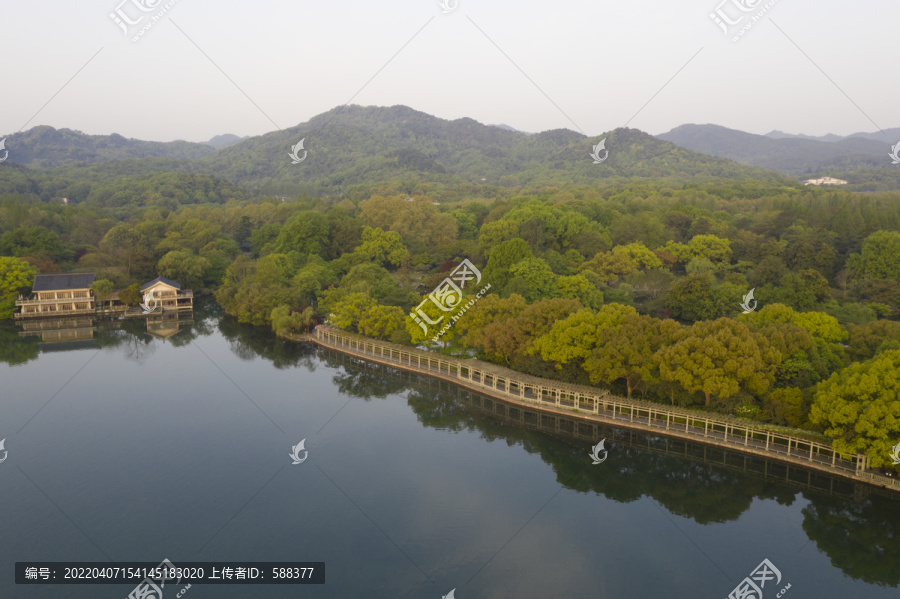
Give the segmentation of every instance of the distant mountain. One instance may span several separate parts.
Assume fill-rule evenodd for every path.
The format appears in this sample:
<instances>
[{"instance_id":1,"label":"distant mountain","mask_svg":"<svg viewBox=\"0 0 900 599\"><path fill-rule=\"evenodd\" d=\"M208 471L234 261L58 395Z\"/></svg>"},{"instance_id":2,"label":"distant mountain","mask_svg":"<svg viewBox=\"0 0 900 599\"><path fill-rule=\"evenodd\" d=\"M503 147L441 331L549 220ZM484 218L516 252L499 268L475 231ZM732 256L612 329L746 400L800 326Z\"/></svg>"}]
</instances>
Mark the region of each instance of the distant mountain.
<instances>
[{"instance_id":1,"label":"distant mountain","mask_svg":"<svg viewBox=\"0 0 900 599\"><path fill-rule=\"evenodd\" d=\"M694 151L730 159L741 164L777 170L785 174L800 177L837 172L845 172L880 168L890 163L887 155L891 144L860 134L832 141L794 137L781 137L769 135L757 135L709 124L705 125L688 124L680 126L656 137Z\"/></svg>"},{"instance_id":2,"label":"distant mountain","mask_svg":"<svg viewBox=\"0 0 900 599\"><path fill-rule=\"evenodd\" d=\"M827 134L823 136L812 136L801 134L791 134L776 130L773 130L764 136L776 139L805 139L823 141L829 142L838 141L845 137L833 134Z\"/></svg>"},{"instance_id":3,"label":"distant mountain","mask_svg":"<svg viewBox=\"0 0 900 599\"><path fill-rule=\"evenodd\" d=\"M856 133L846 136L841 136L833 134L827 134L823 136L810 136L799 134L790 134L775 130L765 135L769 137L777 139L793 138L808 139L830 142L838 141L853 138L862 138L869 139L880 142L888 142L892 145L897 142L891 140L900 141L900 128L893 128L875 132L862 132Z\"/></svg>"},{"instance_id":4,"label":"distant mountain","mask_svg":"<svg viewBox=\"0 0 900 599\"><path fill-rule=\"evenodd\" d=\"M143 142L116 136L92 136L70 130L42 127L8 137L9 160L0 165L0 193L34 193L42 198L65 197L78 201L94 198L113 205L142 205L180 199L173 191L174 180L189 186L191 197L225 199L239 195L226 182L256 194L281 195L341 193L353 186L391 182L389 188L440 187L563 187L567 185L593 185L608 179L668 178L677 181L699 182L726 179L752 179L769 182L788 183L779 173L688 150L635 129L617 129L592 138L565 128L529 134L502 127L485 125L469 118L444 120L404 106L368 107L351 105L336 108L289 129L247 138L216 150L208 144ZM590 157L592 147L605 138L605 152L599 164ZM292 165L291 148L303 139L302 161ZM142 192L137 197L123 179L128 178ZM232 142L236 136L215 137L211 142ZM31 173L7 167L14 163L26 166ZM180 177L156 177L160 174L176 174Z\"/></svg>"},{"instance_id":5,"label":"distant mountain","mask_svg":"<svg viewBox=\"0 0 900 599\"><path fill-rule=\"evenodd\" d=\"M896 128L889 128L882 131L869 133L864 132L852 134L847 138L865 138L893 145L900 141L900 127Z\"/></svg>"},{"instance_id":6,"label":"distant mountain","mask_svg":"<svg viewBox=\"0 0 900 599\"><path fill-rule=\"evenodd\" d=\"M242 137L232 134L223 134L215 136L205 143L205 144L217 149L233 145L248 138L246 136Z\"/></svg>"},{"instance_id":7,"label":"distant mountain","mask_svg":"<svg viewBox=\"0 0 900 599\"><path fill-rule=\"evenodd\" d=\"M564 128L533 134L482 124L470 118L444 120L404 106L366 107L354 105L333 109L295 127L250 138L196 161L202 171L251 188L270 182L274 185L296 185L303 189L316 190L341 188L350 185L392 180L482 184L498 186L588 184L610 177L676 177L693 180L716 178L778 178L777 174L743 166L722 159L691 152L634 129L618 129L593 138ZM606 136L609 159L595 165L589 156L592 146ZM290 148L302 139L307 156L300 164L291 164Z\"/></svg>"},{"instance_id":8,"label":"distant mountain","mask_svg":"<svg viewBox=\"0 0 900 599\"><path fill-rule=\"evenodd\" d=\"M101 136L89 135L70 129L57 129L47 126L38 126L24 132L11 134L6 137L6 148L9 152L8 162L32 168L48 168L71 164L91 164L133 158L156 158L199 159L211 153L215 150L207 145L183 141L156 142L127 139L117 134Z\"/></svg>"},{"instance_id":9,"label":"distant mountain","mask_svg":"<svg viewBox=\"0 0 900 599\"><path fill-rule=\"evenodd\" d=\"M534 133L522 131L505 124L492 124L488 126L497 127L509 131L526 134L527 135L533 135Z\"/></svg>"}]
</instances>

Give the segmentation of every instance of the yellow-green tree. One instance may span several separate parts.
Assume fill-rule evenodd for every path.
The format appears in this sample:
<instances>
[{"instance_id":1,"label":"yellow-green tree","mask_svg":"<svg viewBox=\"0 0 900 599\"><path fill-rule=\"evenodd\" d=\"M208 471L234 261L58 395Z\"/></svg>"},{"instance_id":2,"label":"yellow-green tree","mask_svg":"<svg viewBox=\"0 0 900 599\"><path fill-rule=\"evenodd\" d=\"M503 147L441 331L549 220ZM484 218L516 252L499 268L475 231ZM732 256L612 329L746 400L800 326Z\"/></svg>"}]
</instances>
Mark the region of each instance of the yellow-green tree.
<instances>
[{"instance_id":1,"label":"yellow-green tree","mask_svg":"<svg viewBox=\"0 0 900 599\"><path fill-rule=\"evenodd\" d=\"M889 463L891 448L900 442L900 350L890 350L882 353L870 360L860 363L855 363L832 375L829 379L818 384L810 416L811 422L823 427L826 435L832 439L834 448L842 453L851 454L863 453L868 457L870 465L876 467Z\"/></svg>"},{"instance_id":2,"label":"yellow-green tree","mask_svg":"<svg viewBox=\"0 0 900 599\"><path fill-rule=\"evenodd\" d=\"M9 257L0 257L0 319L12 318L16 308L15 303L18 294L30 289L38 269L26 262L17 258Z\"/></svg>"},{"instance_id":3,"label":"yellow-green tree","mask_svg":"<svg viewBox=\"0 0 900 599\"><path fill-rule=\"evenodd\" d=\"M358 325L361 319L367 311L376 305L376 301L367 293L359 292L347 294L334 303L331 307L331 313L328 315L331 323L341 329L349 330Z\"/></svg>"},{"instance_id":4,"label":"yellow-green tree","mask_svg":"<svg viewBox=\"0 0 900 599\"><path fill-rule=\"evenodd\" d=\"M612 327L603 331L590 355L585 361L583 366L594 383L604 382L608 384L620 379L625 380L628 399L637 386L660 381L658 351L662 348L676 343L684 333L684 328L675 321L670 319L662 320L644 315L631 315Z\"/></svg>"},{"instance_id":5,"label":"yellow-green tree","mask_svg":"<svg viewBox=\"0 0 900 599\"><path fill-rule=\"evenodd\" d=\"M379 228L364 227L362 233L362 244L354 250L364 255L372 262L382 265L388 265L399 266L408 252L402 241L400 234L394 231L385 231Z\"/></svg>"},{"instance_id":6,"label":"yellow-green tree","mask_svg":"<svg viewBox=\"0 0 900 599\"><path fill-rule=\"evenodd\" d=\"M524 354L531 346L535 339L547 333L555 322L582 308L581 304L576 300L560 298L549 298L534 303L528 306L517 316L487 324L482 331L481 339L482 343L481 347L485 352L488 358L504 362L508 365L515 367L515 358Z\"/></svg>"},{"instance_id":7,"label":"yellow-green tree","mask_svg":"<svg viewBox=\"0 0 900 599\"><path fill-rule=\"evenodd\" d=\"M549 331L534 341L529 353L539 353L544 360L556 362L558 367L571 361L587 359L605 331L619 324L629 317L638 314L634 308L620 304L606 304L597 312L587 308L577 311L564 319L557 321Z\"/></svg>"},{"instance_id":8,"label":"yellow-green tree","mask_svg":"<svg viewBox=\"0 0 900 599\"><path fill-rule=\"evenodd\" d=\"M455 328L464 345L471 348L483 348L485 343L483 335L486 328L492 324L501 324L521 313L527 306L525 299L521 295L513 294L506 298L502 298L494 292L484 296L457 321Z\"/></svg>"},{"instance_id":9,"label":"yellow-green tree","mask_svg":"<svg viewBox=\"0 0 900 599\"><path fill-rule=\"evenodd\" d=\"M367 336L377 338L382 340L388 337L396 330L403 327L405 315L401 308L394 306L373 305L363 313L359 319L358 326L360 333Z\"/></svg>"},{"instance_id":10,"label":"yellow-green tree","mask_svg":"<svg viewBox=\"0 0 900 599\"><path fill-rule=\"evenodd\" d=\"M764 336L742 323L726 318L713 321L702 321L694 323L683 338L673 345L661 349L659 353L660 376L665 380L677 382L690 392L703 392L706 406L710 406L713 396L727 398L737 393L742 386L752 393L761 394L767 390L774 378L775 371L782 358L780 352L772 346Z\"/></svg>"}]
</instances>

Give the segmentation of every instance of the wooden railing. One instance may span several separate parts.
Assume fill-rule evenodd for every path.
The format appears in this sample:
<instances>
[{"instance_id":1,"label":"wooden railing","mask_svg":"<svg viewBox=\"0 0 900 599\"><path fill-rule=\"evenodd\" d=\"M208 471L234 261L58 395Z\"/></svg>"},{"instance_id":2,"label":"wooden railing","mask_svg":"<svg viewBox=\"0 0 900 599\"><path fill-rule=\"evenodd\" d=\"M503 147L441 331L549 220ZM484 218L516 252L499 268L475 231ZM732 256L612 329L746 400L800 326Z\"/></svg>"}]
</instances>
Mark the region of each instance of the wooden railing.
<instances>
[{"instance_id":1,"label":"wooden railing","mask_svg":"<svg viewBox=\"0 0 900 599\"><path fill-rule=\"evenodd\" d=\"M900 480L866 471L866 457L861 455L850 456L841 454L825 443L776 431L742 420L613 396L606 390L534 377L474 359L459 359L355 335L326 326L319 326L309 338L315 342L352 355L445 379L499 398L540 407L546 410L574 413L626 427L659 432L671 436L698 440L709 444L773 458L900 490Z\"/></svg>"}]
</instances>

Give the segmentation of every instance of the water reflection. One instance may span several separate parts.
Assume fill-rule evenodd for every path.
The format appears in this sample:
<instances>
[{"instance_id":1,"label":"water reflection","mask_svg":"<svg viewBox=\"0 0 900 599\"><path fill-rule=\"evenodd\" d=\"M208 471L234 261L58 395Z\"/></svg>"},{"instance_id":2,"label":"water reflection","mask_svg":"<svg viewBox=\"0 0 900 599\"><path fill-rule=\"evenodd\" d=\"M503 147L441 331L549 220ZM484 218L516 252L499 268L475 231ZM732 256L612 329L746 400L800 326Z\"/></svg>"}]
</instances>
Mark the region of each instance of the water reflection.
<instances>
[{"instance_id":1,"label":"water reflection","mask_svg":"<svg viewBox=\"0 0 900 599\"><path fill-rule=\"evenodd\" d=\"M141 364L155 350L154 339L177 346L187 345L199 335L208 335L212 331L211 322L219 319L220 315L207 301L196 322L192 312L168 313L146 317L124 318L85 316L57 318L24 319L15 323L8 321L0 322L0 361L12 365L23 364L38 357L41 352L68 351L84 349L121 348L125 356Z\"/></svg>"},{"instance_id":2,"label":"water reflection","mask_svg":"<svg viewBox=\"0 0 900 599\"><path fill-rule=\"evenodd\" d=\"M794 466L662 436L619 429L570 416L543 413L469 391L448 382L360 360L331 350L275 338L268 330L237 323L235 319L225 317L213 302L197 301L191 321L160 324L158 329L141 320L93 322L90 338L55 343L43 334L20 335L20 328L9 324L0 325L0 361L20 365L55 347L75 349L65 344L88 341L98 348L119 348L132 360L140 362L164 344L183 346L218 332L226 339L233 353L245 360L263 360L280 369L301 368L311 372L321 365L333 371L332 381L342 393L366 402L401 395L423 427L454 431L471 431L487 441L518 447L547 463L562 486L586 494L596 494L624 504L649 497L666 510L704 525L737 521L757 499L770 499L783 506L802 505L803 532L847 577L892 588L900 585L900 512L897 497L876 488ZM587 454L591 445L605 437L610 454L602 466L593 466Z\"/></svg>"},{"instance_id":3,"label":"water reflection","mask_svg":"<svg viewBox=\"0 0 900 599\"><path fill-rule=\"evenodd\" d=\"M371 363L325 348L317 350L326 364L338 370L333 380L345 392L366 399L391 393L403 395L423 426L440 429L476 431L486 440L521 446L527 452L536 454L555 471L559 484L582 493L594 493L625 504L649 496L670 512L706 524L736 521L756 499L770 499L788 507L800 499L810 502L802 511L804 531L846 576L870 583L894 587L900 584L900 497L885 490L791 465L687 441L612 427L577 418L544 413L473 392L448 382L378 364ZM590 466L589 447L605 437L611 455L602 468Z\"/></svg>"}]
</instances>

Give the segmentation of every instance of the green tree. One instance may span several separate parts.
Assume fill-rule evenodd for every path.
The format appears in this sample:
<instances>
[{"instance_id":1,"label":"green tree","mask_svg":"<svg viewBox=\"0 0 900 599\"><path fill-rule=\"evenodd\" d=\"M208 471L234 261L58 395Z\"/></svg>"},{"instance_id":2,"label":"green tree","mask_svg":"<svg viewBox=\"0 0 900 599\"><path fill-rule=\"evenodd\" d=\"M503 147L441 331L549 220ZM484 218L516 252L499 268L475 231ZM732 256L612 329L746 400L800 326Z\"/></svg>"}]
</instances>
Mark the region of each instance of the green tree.
<instances>
[{"instance_id":1,"label":"green tree","mask_svg":"<svg viewBox=\"0 0 900 599\"><path fill-rule=\"evenodd\" d=\"M518 238L502 242L491 250L489 259L484 271L484 279L496 289L500 290L504 288L513 277L511 270L516 264L533 256L527 243L523 240Z\"/></svg>"},{"instance_id":2,"label":"green tree","mask_svg":"<svg viewBox=\"0 0 900 599\"><path fill-rule=\"evenodd\" d=\"M403 244L400 234L394 231L386 232L379 228L364 227L362 231L362 244L354 250L364 255L370 261L383 266L386 265L399 266L408 253L407 249Z\"/></svg>"},{"instance_id":3,"label":"green tree","mask_svg":"<svg viewBox=\"0 0 900 599\"><path fill-rule=\"evenodd\" d=\"M358 325L360 332L364 335L382 340L391 336L397 330L404 326L405 322L405 313L401 308L394 306L387 306L375 305L368 308L359 318Z\"/></svg>"},{"instance_id":4,"label":"green tree","mask_svg":"<svg viewBox=\"0 0 900 599\"><path fill-rule=\"evenodd\" d=\"M347 330L352 330L358 326L360 321L369 310L377 305L376 301L367 293L355 292L346 295L334 303L328 316L331 323L340 328Z\"/></svg>"},{"instance_id":5,"label":"green tree","mask_svg":"<svg viewBox=\"0 0 900 599\"><path fill-rule=\"evenodd\" d=\"M678 342L659 351L660 376L665 380L677 382L690 392L703 391L706 407L711 406L712 397L726 398L736 394L743 385L752 393L759 394L764 393L774 379L775 371L783 356L760 334L750 329L747 325L727 318L721 318L714 321L696 322Z\"/></svg>"},{"instance_id":6,"label":"green tree","mask_svg":"<svg viewBox=\"0 0 900 599\"><path fill-rule=\"evenodd\" d=\"M481 346L488 358L515 367L518 362L515 358L521 358L531 346L534 340L547 333L555 322L573 313L582 307L578 301L570 299L552 298L536 302L526 307L516 316L504 320L489 323L481 332Z\"/></svg>"},{"instance_id":7,"label":"green tree","mask_svg":"<svg viewBox=\"0 0 900 599\"><path fill-rule=\"evenodd\" d=\"M881 320L862 325L848 325L849 337L849 351L850 357L857 361L870 359L882 351L891 343L900 339L900 322Z\"/></svg>"},{"instance_id":8,"label":"green tree","mask_svg":"<svg viewBox=\"0 0 900 599\"><path fill-rule=\"evenodd\" d=\"M863 275L874 278L899 280L900 276L900 232L882 230L871 234L863 241L861 254L861 258L857 263Z\"/></svg>"},{"instance_id":9,"label":"green tree","mask_svg":"<svg viewBox=\"0 0 900 599\"><path fill-rule=\"evenodd\" d=\"M29 263L14 257L0 257L0 319L7 319L12 317L16 309L15 303L18 295L31 289L37 269Z\"/></svg>"},{"instance_id":10,"label":"green tree","mask_svg":"<svg viewBox=\"0 0 900 599\"><path fill-rule=\"evenodd\" d=\"M852 364L842 371L834 373L829 379L817 385L810 417L811 422L823 427L826 435L832 439L834 448L844 454L866 454L872 467L878 467L888 462L892 446L896 444L900 428L900 350L891 350L883 353L868 361Z\"/></svg>"},{"instance_id":11,"label":"green tree","mask_svg":"<svg viewBox=\"0 0 900 599\"><path fill-rule=\"evenodd\" d=\"M291 251L296 251L303 255L308 254L322 255L329 245L329 230L326 216L318 212L309 210L298 213L287 221L281 229L273 244L273 252L286 254Z\"/></svg>"},{"instance_id":12,"label":"green tree","mask_svg":"<svg viewBox=\"0 0 900 599\"><path fill-rule=\"evenodd\" d=\"M773 390L764 398L762 410L768 420L777 424L799 427L806 421L804 400L802 390L795 388L782 388Z\"/></svg>"},{"instance_id":13,"label":"green tree","mask_svg":"<svg viewBox=\"0 0 900 599\"><path fill-rule=\"evenodd\" d=\"M656 353L663 348L675 344L683 334L683 327L673 320L662 320L643 315L631 315L608 329L604 330L591 354L584 362L584 367L593 383L604 382L608 384L622 378L626 384L627 397L631 398L633 389L638 385L659 382L659 361Z\"/></svg>"},{"instance_id":14,"label":"green tree","mask_svg":"<svg viewBox=\"0 0 900 599\"><path fill-rule=\"evenodd\" d=\"M555 290L553 294L557 297L577 300L585 307L597 310L603 305L604 299L603 293L598 289L582 274L557 277L555 283Z\"/></svg>"},{"instance_id":15,"label":"green tree","mask_svg":"<svg viewBox=\"0 0 900 599\"><path fill-rule=\"evenodd\" d=\"M91 284L91 289L98 304L109 299L115 288L114 283L106 279L99 279Z\"/></svg>"},{"instance_id":16,"label":"green tree","mask_svg":"<svg viewBox=\"0 0 900 599\"><path fill-rule=\"evenodd\" d=\"M729 240L720 238L715 235L696 235L686 244L671 242L667 243L664 249L674 255L682 264L686 264L695 258L707 258L719 268L727 266L730 261L732 254Z\"/></svg>"},{"instance_id":17,"label":"green tree","mask_svg":"<svg viewBox=\"0 0 900 599\"><path fill-rule=\"evenodd\" d=\"M710 273L696 273L687 276L673 283L665 297L665 303L677 318L691 321L710 320L722 315L717 296L714 289L714 281Z\"/></svg>"},{"instance_id":18,"label":"green tree","mask_svg":"<svg viewBox=\"0 0 900 599\"><path fill-rule=\"evenodd\" d=\"M627 256L637 267L644 270L661 268L662 263L658 257L643 244L639 242L616 246L612 250L612 254L619 254Z\"/></svg>"},{"instance_id":19,"label":"green tree","mask_svg":"<svg viewBox=\"0 0 900 599\"><path fill-rule=\"evenodd\" d=\"M554 291L557 277L545 260L538 258L526 258L516 263L509 269L509 273L512 278L507 285L507 289L514 287L527 301L532 302L551 296Z\"/></svg>"},{"instance_id":20,"label":"green tree","mask_svg":"<svg viewBox=\"0 0 900 599\"><path fill-rule=\"evenodd\" d=\"M270 317L272 329L278 336L286 336L290 334L301 332L306 332L313 328L319 321L318 314L314 308L308 307L301 312L297 311L291 311L288 306L282 305L273 309Z\"/></svg>"},{"instance_id":21,"label":"green tree","mask_svg":"<svg viewBox=\"0 0 900 599\"><path fill-rule=\"evenodd\" d=\"M790 272L782 278L778 295L781 302L801 311L810 310L822 306L830 297L828 280L816 270L807 269L797 272Z\"/></svg>"},{"instance_id":22,"label":"green tree","mask_svg":"<svg viewBox=\"0 0 900 599\"><path fill-rule=\"evenodd\" d=\"M101 250L108 254L116 263L125 266L125 278L131 278L134 268L142 261L150 258L149 244L145 236L127 225L116 225L107 232L100 244Z\"/></svg>"},{"instance_id":23,"label":"green tree","mask_svg":"<svg viewBox=\"0 0 900 599\"><path fill-rule=\"evenodd\" d=\"M202 288L204 278L211 265L208 259L191 253L187 251L174 250L165 254L157 264L158 271L162 276L179 282L187 288Z\"/></svg>"},{"instance_id":24,"label":"green tree","mask_svg":"<svg viewBox=\"0 0 900 599\"><path fill-rule=\"evenodd\" d=\"M601 281L606 282L616 281L619 277L627 275L638 270L638 264L631 258L627 252L602 252L597 254L591 259L584 262L579 266L579 270L595 273Z\"/></svg>"},{"instance_id":25,"label":"green tree","mask_svg":"<svg viewBox=\"0 0 900 599\"><path fill-rule=\"evenodd\" d=\"M143 296L140 285L138 283L134 283L119 292L118 299L128 306L135 306L143 302Z\"/></svg>"},{"instance_id":26,"label":"green tree","mask_svg":"<svg viewBox=\"0 0 900 599\"><path fill-rule=\"evenodd\" d=\"M72 256L72 252L66 249L56 233L42 226L33 226L13 229L0 235L0 255L20 257L30 256L54 262L69 260Z\"/></svg>"},{"instance_id":27,"label":"green tree","mask_svg":"<svg viewBox=\"0 0 900 599\"><path fill-rule=\"evenodd\" d=\"M561 320L557 321L548 332L535 340L529 353L539 353L545 361L553 361L560 365L575 361L580 362L590 357L592 351L606 330L622 323L626 318L638 314L634 308L620 304L606 304L597 312L586 308L578 311Z\"/></svg>"},{"instance_id":28,"label":"green tree","mask_svg":"<svg viewBox=\"0 0 900 599\"><path fill-rule=\"evenodd\" d=\"M493 292L484 296L458 320L455 326L457 333L466 347L473 348L483 348L485 344L484 332L491 323L499 324L504 323L517 316L526 308L527 304L525 300L521 295L513 294L506 298L502 298Z\"/></svg>"}]
</instances>

